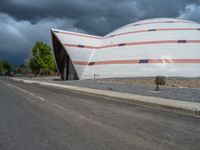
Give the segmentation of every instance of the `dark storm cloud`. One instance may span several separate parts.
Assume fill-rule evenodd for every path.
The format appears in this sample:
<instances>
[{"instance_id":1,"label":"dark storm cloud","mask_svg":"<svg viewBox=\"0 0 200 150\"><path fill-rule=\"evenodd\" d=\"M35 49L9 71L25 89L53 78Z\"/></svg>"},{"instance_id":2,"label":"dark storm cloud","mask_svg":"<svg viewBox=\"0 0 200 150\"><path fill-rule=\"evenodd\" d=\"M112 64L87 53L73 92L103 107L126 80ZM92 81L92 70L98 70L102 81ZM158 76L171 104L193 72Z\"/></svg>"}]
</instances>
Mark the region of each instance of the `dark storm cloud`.
<instances>
[{"instance_id":1,"label":"dark storm cloud","mask_svg":"<svg viewBox=\"0 0 200 150\"><path fill-rule=\"evenodd\" d=\"M70 18L76 20L77 22L75 26L84 30L90 33L103 35L113 29L130 22L140 19L156 17L177 17L180 15L180 11L184 11L188 4L199 4L199 0L94 0L56 0L35 0L31 1L23 0L0 0L0 12L8 14L18 20L27 20L33 23L37 23L40 19L52 17L53 18L63 18L61 19Z\"/></svg>"},{"instance_id":2,"label":"dark storm cloud","mask_svg":"<svg viewBox=\"0 0 200 150\"><path fill-rule=\"evenodd\" d=\"M31 48L37 40L41 40L50 44L51 43L49 29L52 27L73 31L84 32L99 35L104 35L121 26L135 21L148 18L163 17L184 18L200 22L200 0L56 0L58 1L52 0L1 0L0 3L0 52L8 52L12 54L29 54Z\"/></svg>"},{"instance_id":3,"label":"dark storm cloud","mask_svg":"<svg viewBox=\"0 0 200 150\"><path fill-rule=\"evenodd\" d=\"M6 1L4 0L0 2L0 12L8 14L13 17L18 21L23 20L27 20L33 23L38 23L36 22L44 18L60 18L64 19L66 18L71 18L77 21L76 26L85 30L91 33L104 34L108 31L123 24L124 24L122 19L120 22L118 17L125 18L132 16L135 12L134 6L133 2L126 1L120 1L98 0L94 1L90 0L67 0L69 1L63 0L59 0L55 2L54 0L26 1L28 0L8 0ZM108 24L109 22L113 22L112 24ZM128 12L128 17L127 15Z\"/></svg>"}]
</instances>

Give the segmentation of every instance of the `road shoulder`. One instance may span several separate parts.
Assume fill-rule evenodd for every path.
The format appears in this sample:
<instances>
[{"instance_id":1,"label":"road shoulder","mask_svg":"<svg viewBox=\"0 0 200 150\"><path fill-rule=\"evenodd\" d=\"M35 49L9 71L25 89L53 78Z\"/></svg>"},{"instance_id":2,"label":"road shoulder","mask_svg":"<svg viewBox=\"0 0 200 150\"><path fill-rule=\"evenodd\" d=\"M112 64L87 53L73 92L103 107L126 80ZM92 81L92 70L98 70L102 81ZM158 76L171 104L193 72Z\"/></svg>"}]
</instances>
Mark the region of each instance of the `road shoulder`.
<instances>
[{"instance_id":1,"label":"road shoulder","mask_svg":"<svg viewBox=\"0 0 200 150\"><path fill-rule=\"evenodd\" d=\"M40 81L31 80L27 80L15 78L9 78L15 81L22 82L29 84L38 84L42 86L48 86L52 87L65 89L92 95L107 97L113 98L110 100L118 101L135 105L139 105L147 107L155 108L156 109L174 112L189 115L196 116L200 116L200 103L191 102L178 100L169 99L156 97L149 96L145 96L132 94L119 92L106 90L95 89L83 87L74 86L61 84L56 83L52 83Z\"/></svg>"}]
</instances>

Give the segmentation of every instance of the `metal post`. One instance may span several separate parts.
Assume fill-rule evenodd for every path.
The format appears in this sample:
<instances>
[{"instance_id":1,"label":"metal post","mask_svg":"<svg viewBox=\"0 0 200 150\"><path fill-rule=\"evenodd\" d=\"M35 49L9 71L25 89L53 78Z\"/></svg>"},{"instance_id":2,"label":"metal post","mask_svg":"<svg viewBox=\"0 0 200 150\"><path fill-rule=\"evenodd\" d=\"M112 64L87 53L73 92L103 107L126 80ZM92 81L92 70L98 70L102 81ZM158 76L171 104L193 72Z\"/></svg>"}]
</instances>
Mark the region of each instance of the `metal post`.
<instances>
[{"instance_id":1,"label":"metal post","mask_svg":"<svg viewBox=\"0 0 200 150\"><path fill-rule=\"evenodd\" d=\"M159 84L156 84L156 88L155 91L159 91Z\"/></svg>"},{"instance_id":2,"label":"metal post","mask_svg":"<svg viewBox=\"0 0 200 150\"><path fill-rule=\"evenodd\" d=\"M67 78L66 79L67 73L67 67L66 69L67 65L67 61L65 56L64 65L64 78L62 79L66 80Z\"/></svg>"}]
</instances>

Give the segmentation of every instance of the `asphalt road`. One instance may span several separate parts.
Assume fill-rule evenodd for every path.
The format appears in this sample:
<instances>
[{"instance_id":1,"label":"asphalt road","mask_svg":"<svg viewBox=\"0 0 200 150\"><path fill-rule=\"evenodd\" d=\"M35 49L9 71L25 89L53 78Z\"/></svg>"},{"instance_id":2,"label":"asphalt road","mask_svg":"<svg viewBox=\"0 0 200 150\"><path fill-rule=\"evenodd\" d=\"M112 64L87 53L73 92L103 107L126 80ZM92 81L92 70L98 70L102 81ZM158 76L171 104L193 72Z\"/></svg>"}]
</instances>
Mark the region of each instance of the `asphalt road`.
<instances>
[{"instance_id":1,"label":"asphalt road","mask_svg":"<svg viewBox=\"0 0 200 150\"><path fill-rule=\"evenodd\" d=\"M12 81L5 78L0 78L0 150L80 150L98 150L124 150L128 149L133 150L170 150L200 150L200 118L195 117L191 117L173 113L161 111L143 107L130 105L112 101L111 99L82 94L70 91L21 83Z\"/></svg>"}]
</instances>

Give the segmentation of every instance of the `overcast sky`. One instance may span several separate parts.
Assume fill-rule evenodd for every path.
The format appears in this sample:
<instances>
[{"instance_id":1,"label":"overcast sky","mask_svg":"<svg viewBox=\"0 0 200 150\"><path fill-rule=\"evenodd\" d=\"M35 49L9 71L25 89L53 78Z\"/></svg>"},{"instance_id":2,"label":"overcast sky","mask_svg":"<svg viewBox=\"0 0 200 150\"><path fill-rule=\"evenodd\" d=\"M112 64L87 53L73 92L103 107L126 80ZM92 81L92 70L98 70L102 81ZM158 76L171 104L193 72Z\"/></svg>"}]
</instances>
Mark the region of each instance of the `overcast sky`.
<instances>
[{"instance_id":1,"label":"overcast sky","mask_svg":"<svg viewBox=\"0 0 200 150\"><path fill-rule=\"evenodd\" d=\"M200 0L0 0L0 59L5 59L14 64L19 64L24 63L29 56L32 48L36 41L42 41L51 45L50 28L55 28L67 30L98 35L104 35L121 26L135 21L148 18L163 17L182 18L194 21L200 22Z\"/></svg>"}]
</instances>

